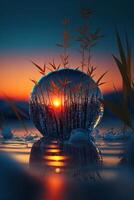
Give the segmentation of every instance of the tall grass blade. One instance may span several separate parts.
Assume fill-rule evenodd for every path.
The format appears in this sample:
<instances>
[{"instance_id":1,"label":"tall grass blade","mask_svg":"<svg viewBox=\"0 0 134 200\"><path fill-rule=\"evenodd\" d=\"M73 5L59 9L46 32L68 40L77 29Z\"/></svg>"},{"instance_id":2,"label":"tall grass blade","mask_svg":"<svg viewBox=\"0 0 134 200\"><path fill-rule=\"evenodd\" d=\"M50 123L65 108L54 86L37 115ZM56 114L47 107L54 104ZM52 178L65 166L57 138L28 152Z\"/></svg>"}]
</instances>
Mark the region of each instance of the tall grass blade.
<instances>
[{"instance_id":1,"label":"tall grass blade","mask_svg":"<svg viewBox=\"0 0 134 200\"><path fill-rule=\"evenodd\" d=\"M42 71L42 68L37 64L35 62L31 61L34 66L41 71Z\"/></svg>"},{"instance_id":2,"label":"tall grass blade","mask_svg":"<svg viewBox=\"0 0 134 200\"><path fill-rule=\"evenodd\" d=\"M120 57L121 60L123 65L124 65L125 68L127 64L126 59L125 52L123 48L123 47L120 36L118 31L116 31L116 38L119 51Z\"/></svg>"},{"instance_id":3,"label":"tall grass blade","mask_svg":"<svg viewBox=\"0 0 134 200\"><path fill-rule=\"evenodd\" d=\"M100 82L104 76L109 72L107 71L103 73L96 82L98 86L99 84L100 86Z\"/></svg>"},{"instance_id":4,"label":"tall grass blade","mask_svg":"<svg viewBox=\"0 0 134 200\"><path fill-rule=\"evenodd\" d=\"M127 52L127 60L128 72L129 76L130 74L130 80L131 78L131 66L132 54L130 45L128 41L128 37L126 33L126 38Z\"/></svg>"},{"instance_id":5,"label":"tall grass blade","mask_svg":"<svg viewBox=\"0 0 134 200\"><path fill-rule=\"evenodd\" d=\"M128 75L127 76L126 70L124 66L119 60L118 58L113 55L113 57L117 66L119 70L123 80L124 80L124 82L129 92L131 89L131 87Z\"/></svg>"}]
</instances>

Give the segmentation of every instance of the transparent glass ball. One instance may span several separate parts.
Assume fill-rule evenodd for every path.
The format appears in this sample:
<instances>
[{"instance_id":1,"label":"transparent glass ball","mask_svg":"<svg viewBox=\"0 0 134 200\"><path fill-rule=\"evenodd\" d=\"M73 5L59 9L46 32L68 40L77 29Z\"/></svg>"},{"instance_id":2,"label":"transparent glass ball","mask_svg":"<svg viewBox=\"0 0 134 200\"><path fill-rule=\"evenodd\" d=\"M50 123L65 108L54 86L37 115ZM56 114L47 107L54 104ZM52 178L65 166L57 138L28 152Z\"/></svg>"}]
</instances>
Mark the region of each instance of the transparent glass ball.
<instances>
[{"instance_id":1,"label":"transparent glass ball","mask_svg":"<svg viewBox=\"0 0 134 200\"><path fill-rule=\"evenodd\" d=\"M42 77L34 87L31 94L30 103L30 115L32 120L36 127L41 133L45 137L53 140L55 139L64 140L68 140L73 129L81 128L90 131L96 127L100 120L103 114L102 95L100 90L97 85L93 80L93 79L86 74L78 70L68 69L62 69L57 71L52 72L47 75Z\"/></svg>"}]
</instances>

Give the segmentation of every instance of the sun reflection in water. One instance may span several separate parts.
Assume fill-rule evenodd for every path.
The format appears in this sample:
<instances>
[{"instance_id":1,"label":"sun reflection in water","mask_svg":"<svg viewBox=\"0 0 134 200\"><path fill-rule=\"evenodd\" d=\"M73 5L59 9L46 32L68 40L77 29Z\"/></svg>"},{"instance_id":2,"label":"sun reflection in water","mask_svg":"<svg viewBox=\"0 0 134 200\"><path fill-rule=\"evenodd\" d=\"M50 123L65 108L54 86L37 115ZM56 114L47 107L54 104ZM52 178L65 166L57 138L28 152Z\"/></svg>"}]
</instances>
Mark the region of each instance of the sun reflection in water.
<instances>
[{"instance_id":1,"label":"sun reflection in water","mask_svg":"<svg viewBox=\"0 0 134 200\"><path fill-rule=\"evenodd\" d=\"M53 169L54 172L58 174L61 173L62 169L66 167L68 159L69 159L68 157L62 154L62 150L58 143L56 142L58 141L52 141L51 144L46 145L45 148L44 161L46 166L49 167L51 168L49 169Z\"/></svg>"},{"instance_id":2,"label":"sun reflection in water","mask_svg":"<svg viewBox=\"0 0 134 200\"><path fill-rule=\"evenodd\" d=\"M47 160L61 161L67 160L67 157L66 156L54 155L52 156L47 156L43 157Z\"/></svg>"},{"instance_id":3,"label":"sun reflection in water","mask_svg":"<svg viewBox=\"0 0 134 200\"><path fill-rule=\"evenodd\" d=\"M55 170L55 171L58 175L61 171L60 168L57 167Z\"/></svg>"},{"instance_id":4,"label":"sun reflection in water","mask_svg":"<svg viewBox=\"0 0 134 200\"><path fill-rule=\"evenodd\" d=\"M52 160L54 161L50 161L46 163L48 166L53 167L65 167L66 165L66 163L59 161L58 161Z\"/></svg>"},{"instance_id":5,"label":"sun reflection in water","mask_svg":"<svg viewBox=\"0 0 134 200\"><path fill-rule=\"evenodd\" d=\"M60 153L61 152L60 149L47 149L46 152L51 153Z\"/></svg>"},{"instance_id":6,"label":"sun reflection in water","mask_svg":"<svg viewBox=\"0 0 134 200\"><path fill-rule=\"evenodd\" d=\"M64 178L60 175L58 174L54 174L47 177L47 189L46 200L63 200L63 196L64 184ZM59 171L58 167L57 170Z\"/></svg>"}]
</instances>

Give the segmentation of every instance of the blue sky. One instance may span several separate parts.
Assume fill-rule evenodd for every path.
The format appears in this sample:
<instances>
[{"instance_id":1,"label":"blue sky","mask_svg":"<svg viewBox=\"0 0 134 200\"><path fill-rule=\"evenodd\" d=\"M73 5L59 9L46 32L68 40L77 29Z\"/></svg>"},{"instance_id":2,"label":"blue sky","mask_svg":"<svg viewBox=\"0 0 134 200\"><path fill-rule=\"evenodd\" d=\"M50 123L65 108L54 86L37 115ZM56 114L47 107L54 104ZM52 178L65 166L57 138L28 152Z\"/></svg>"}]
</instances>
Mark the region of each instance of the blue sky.
<instances>
[{"instance_id":1,"label":"blue sky","mask_svg":"<svg viewBox=\"0 0 134 200\"><path fill-rule=\"evenodd\" d=\"M123 1L119 0L106 1L98 0L89 1L81 0L70 0L66 1L60 0L47 1L41 0L36 1L32 0L27 1L25 0L21 1L13 0L2 0L2 5L0 9L0 49L1 53L9 53L16 52L20 53L31 52L40 52L46 49L52 51L56 48L55 44L60 40L62 29L62 21L65 17L69 17L71 21L70 28L73 33L71 34L75 34L75 31L81 22L80 9L86 7L90 7L94 11L94 15L91 20L92 28L95 29L95 27L100 27L105 36L105 37L101 43L97 48L100 52L113 51L114 47L114 27L117 26L121 32L126 31L128 32L131 42L134 42L133 31L134 33L134 14L133 9L134 3L132 0L128 0ZM107 45L109 47L107 50Z\"/></svg>"}]
</instances>

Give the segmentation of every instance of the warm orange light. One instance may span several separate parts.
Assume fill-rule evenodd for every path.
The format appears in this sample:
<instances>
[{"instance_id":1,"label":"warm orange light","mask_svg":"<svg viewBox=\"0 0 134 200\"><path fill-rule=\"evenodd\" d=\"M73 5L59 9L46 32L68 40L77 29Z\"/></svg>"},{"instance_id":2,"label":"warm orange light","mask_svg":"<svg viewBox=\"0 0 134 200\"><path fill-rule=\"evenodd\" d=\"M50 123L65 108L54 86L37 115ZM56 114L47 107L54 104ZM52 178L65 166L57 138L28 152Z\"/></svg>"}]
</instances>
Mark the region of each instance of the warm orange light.
<instances>
[{"instance_id":1,"label":"warm orange light","mask_svg":"<svg viewBox=\"0 0 134 200\"><path fill-rule=\"evenodd\" d=\"M45 163L48 164L46 165L53 167L65 167L66 165L66 163L62 161L63 162L59 161L50 161Z\"/></svg>"},{"instance_id":2,"label":"warm orange light","mask_svg":"<svg viewBox=\"0 0 134 200\"><path fill-rule=\"evenodd\" d=\"M53 102L53 106L58 108L59 106L60 108L61 103L62 102L58 99L54 99Z\"/></svg>"},{"instance_id":3,"label":"warm orange light","mask_svg":"<svg viewBox=\"0 0 134 200\"><path fill-rule=\"evenodd\" d=\"M57 149L57 145L53 144L48 145L44 146L49 149Z\"/></svg>"},{"instance_id":4,"label":"warm orange light","mask_svg":"<svg viewBox=\"0 0 134 200\"><path fill-rule=\"evenodd\" d=\"M58 149L47 149L46 152L51 153L59 153L62 152Z\"/></svg>"},{"instance_id":5,"label":"warm orange light","mask_svg":"<svg viewBox=\"0 0 134 200\"><path fill-rule=\"evenodd\" d=\"M46 188L45 193L46 191L45 195L45 199L50 200L61 200L65 199L63 197L63 195L65 184L64 178L60 175L59 174L59 168L56 168L58 172L57 174L50 175L45 178L47 178L45 184L45 190Z\"/></svg>"},{"instance_id":6,"label":"warm orange light","mask_svg":"<svg viewBox=\"0 0 134 200\"><path fill-rule=\"evenodd\" d=\"M66 166L67 164L67 162L66 161L70 158L66 157L68 156L60 155L61 150L58 145L57 143L59 142L56 141L52 141L52 144L47 145L46 148L46 153L48 154L44 155L44 160L46 165L54 168L54 172L57 174L60 174L61 172L61 168Z\"/></svg>"},{"instance_id":7,"label":"warm orange light","mask_svg":"<svg viewBox=\"0 0 134 200\"><path fill-rule=\"evenodd\" d=\"M56 168L55 171L58 175L61 171L61 169L60 168Z\"/></svg>"},{"instance_id":8,"label":"warm orange light","mask_svg":"<svg viewBox=\"0 0 134 200\"><path fill-rule=\"evenodd\" d=\"M68 159L68 157L67 156L53 155L51 156L47 156L43 157L46 159L44 160L50 160L59 161L63 161Z\"/></svg>"},{"instance_id":9,"label":"warm orange light","mask_svg":"<svg viewBox=\"0 0 134 200\"><path fill-rule=\"evenodd\" d=\"M9 97L14 99L17 100L27 100L29 99L29 95L34 85L33 82L29 81L29 78L36 80L40 79L40 75L37 70L34 70L33 65L32 62L29 62L29 55L25 55L23 53L20 57L18 54L14 55L7 54L5 54L0 55L0 65L3 67L0 67L1 82L0 87L0 98L3 98L3 93L6 93ZM103 84L100 89L105 93L113 91L113 81L116 85L116 88L120 90L122 87L122 82L118 70L113 64L113 62L111 63L112 59L111 58L110 60L108 56L102 56L100 60L100 58L96 60L94 60L94 65L98 66L102 66L96 71L96 75L95 80L97 80L103 72L107 70L108 69L107 65L111 69L109 73L104 78L107 84ZM79 64L77 56L72 56L72 65L76 66ZM48 62L50 61L50 55L48 54L49 55L45 55L45 61ZM39 61L40 59L42 63L44 59L44 57L40 56ZM57 55L53 55L54 57ZM33 75L33 69L34 73ZM20 66L19 68L17 67ZM60 104L61 106L61 101Z\"/></svg>"}]
</instances>

